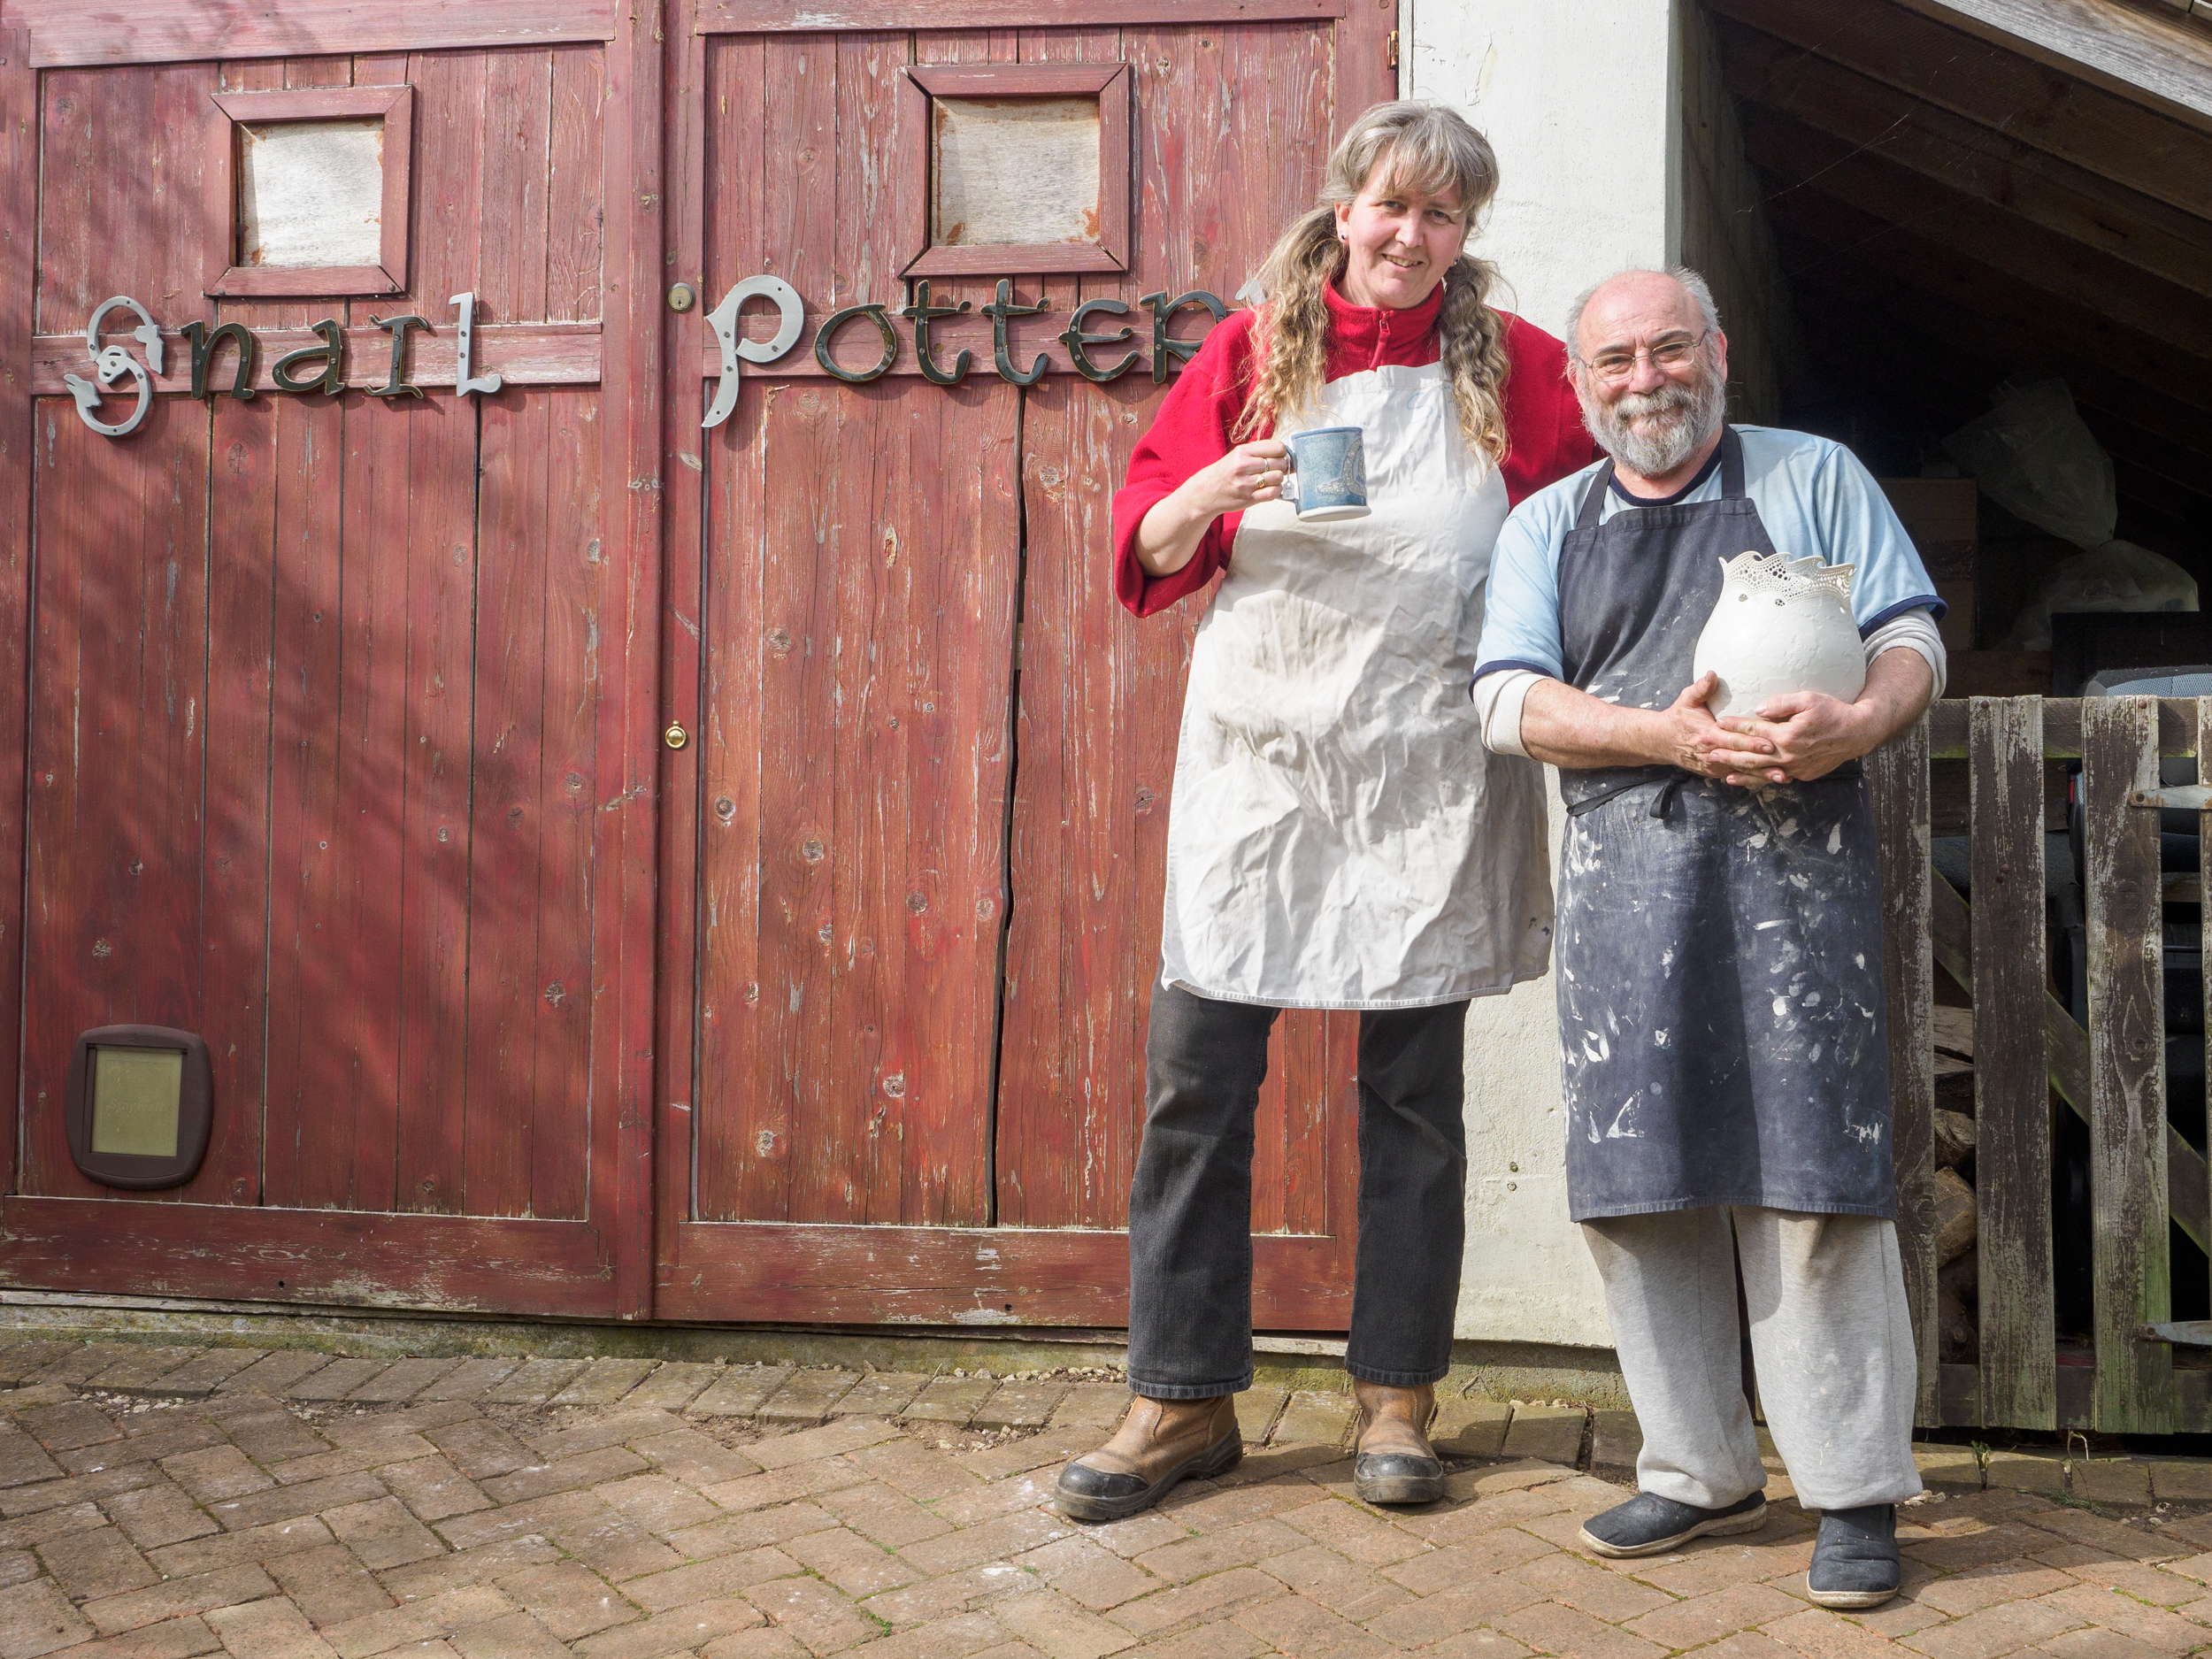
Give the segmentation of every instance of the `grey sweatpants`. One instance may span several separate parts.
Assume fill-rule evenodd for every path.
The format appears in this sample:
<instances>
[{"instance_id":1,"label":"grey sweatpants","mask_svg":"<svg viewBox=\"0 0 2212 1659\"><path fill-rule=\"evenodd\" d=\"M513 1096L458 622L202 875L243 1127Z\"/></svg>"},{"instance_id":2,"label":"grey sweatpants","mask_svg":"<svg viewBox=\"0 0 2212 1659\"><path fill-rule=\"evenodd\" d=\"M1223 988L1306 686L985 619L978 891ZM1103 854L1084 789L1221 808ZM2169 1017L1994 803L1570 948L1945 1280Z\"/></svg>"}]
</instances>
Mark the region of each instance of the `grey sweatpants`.
<instances>
[{"instance_id":1,"label":"grey sweatpants","mask_svg":"<svg viewBox=\"0 0 2212 1659\"><path fill-rule=\"evenodd\" d=\"M1583 1230L1603 1282L1617 1351L1645 1440L1637 1469L1640 1488L1699 1508L1725 1507L1765 1485L1752 1417L1742 1391L1736 1281L1740 1258L1759 1392L1768 1426L1804 1507L1821 1510L1901 1502L1923 1490L1910 1451L1917 1368L1893 1222L1871 1217L1711 1207L1586 1222Z\"/></svg>"}]
</instances>

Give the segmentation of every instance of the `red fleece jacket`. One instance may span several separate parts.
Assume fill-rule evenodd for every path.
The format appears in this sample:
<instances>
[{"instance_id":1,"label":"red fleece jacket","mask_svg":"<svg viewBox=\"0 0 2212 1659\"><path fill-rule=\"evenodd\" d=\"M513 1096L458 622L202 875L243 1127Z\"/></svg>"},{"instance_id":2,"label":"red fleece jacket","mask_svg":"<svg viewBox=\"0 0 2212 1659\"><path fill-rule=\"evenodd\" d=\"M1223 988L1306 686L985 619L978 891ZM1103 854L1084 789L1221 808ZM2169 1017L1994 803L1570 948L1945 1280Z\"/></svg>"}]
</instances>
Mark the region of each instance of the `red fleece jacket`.
<instances>
[{"instance_id":1,"label":"red fleece jacket","mask_svg":"<svg viewBox=\"0 0 2212 1659\"><path fill-rule=\"evenodd\" d=\"M1192 561L1168 577L1148 577L1135 557L1136 529L1151 508L1195 473L1236 447L1230 433L1242 410L1256 369L1253 332L1256 312L1245 310L1216 326L1176 381L1132 457L1127 481L1114 498L1114 583L1119 601L1139 617L1152 615L1204 587L1225 566L1242 514L1223 514L1208 528ZM1509 373L1502 399L1510 450L1501 469L1512 503L1589 464L1595 453L1565 376L1566 358L1561 342L1515 316L1504 313ZM1356 306L1326 289L1331 321L1326 372L1328 380L1386 365L1421 366L1439 361L1440 347L1435 326L1443 296L1441 287L1422 305L1404 311Z\"/></svg>"}]
</instances>

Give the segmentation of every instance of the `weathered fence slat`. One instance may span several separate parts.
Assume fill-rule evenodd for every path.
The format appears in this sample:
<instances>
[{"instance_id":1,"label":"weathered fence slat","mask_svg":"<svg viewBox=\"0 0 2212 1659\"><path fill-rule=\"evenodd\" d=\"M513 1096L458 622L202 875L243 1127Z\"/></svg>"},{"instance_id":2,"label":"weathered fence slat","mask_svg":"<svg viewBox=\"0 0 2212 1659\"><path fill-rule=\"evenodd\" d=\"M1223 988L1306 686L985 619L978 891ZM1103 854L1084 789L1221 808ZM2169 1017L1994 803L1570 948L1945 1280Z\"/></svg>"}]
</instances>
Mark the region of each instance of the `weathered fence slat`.
<instances>
[{"instance_id":1,"label":"weathered fence slat","mask_svg":"<svg viewBox=\"0 0 2212 1659\"><path fill-rule=\"evenodd\" d=\"M2090 1122L2088 1036L2060 1002L2047 990L2044 996L2043 1023L2050 1086L2085 1124ZM2168 1202L2171 1217L2199 1247L2211 1248L2212 1171L2208 1171L2207 1160L2170 1125L2166 1131ZM1962 985L1971 983L1970 907L1939 874L1932 882L1931 929L1936 958Z\"/></svg>"},{"instance_id":2,"label":"weathered fence slat","mask_svg":"<svg viewBox=\"0 0 2212 1659\"><path fill-rule=\"evenodd\" d=\"M2170 756L2191 756L2198 753L2199 719L2195 698L2141 699L2155 705L2158 753ZM2046 701L2044 714L2044 756L2050 760L2079 758L2083 753L2083 700L2053 699ZM1961 759L1968 757L1970 715L1965 700L1937 702L1929 713L1931 759Z\"/></svg>"},{"instance_id":3,"label":"weathered fence slat","mask_svg":"<svg viewBox=\"0 0 2212 1659\"><path fill-rule=\"evenodd\" d=\"M2199 875L2200 986L2205 1002L2204 1041L2207 1047L2205 1147L2212 1154L2212 972L2202 972L2202 965L2212 958L2212 902L2204 902L2206 895L2212 895L2212 812L2200 816L2200 871ZM2200 757L2212 754L2212 698L2200 698L2197 704L2199 728L2197 754ZM2200 1248L2212 1251L2205 1243L2205 1232L2212 1227L2212 1190L2197 1194L2206 1206L2194 1213L2203 1226L2190 1233ZM2200 783L2212 780L2212 770L2200 758L2197 775Z\"/></svg>"},{"instance_id":4,"label":"weathered fence slat","mask_svg":"<svg viewBox=\"0 0 2212 1659\"><path fill-rule=\"evenodd\" d=\"M2173 1404L2171 1349L2139 1340L2141 1326L2170 1318L2163 1047L2162 950L2158 814L2130 804L2131 793L2159 785L2157 707L2151 698L2085 699L2079 706L2083 740L2096 1375L2092 1425L2106 1432L2170 1432Z\"/></svg>"},{"instance_id":5,"label":"weathered fence slat","mask_svg":"<svg viewBox=\"0 0 2212 1659\"><path fill-rule=\"evenodd\" d=\"M1877 823L1884 910L1885 977L1888 995L1886 1027L1893 1116L1892 1133L1898 1198L1897 1233L1918 1359L1917 1419L1939 1422L1937 1281L1932 1227L1934 1200L1932 1050L1927 1039L1932 995L1928 726L1924 719L1866 759Z\"/></svg>"},{"instance_id":6,"label":"weathered fence slat","mask_svg":"<svg viewBox=\"0 0 2212 1659\"><path fill-rule=\"evenodd\" d=\"M1971 995L1975 1013L1973 1050L1977 1123L1975 1171L1978 1219L1979 1421L2029 1429L2057 1426L2052 1254L2050 1093L2042 1006L2047 994L2044 843L2042 820L2043 710L2040 697L1972 700L1970 781L1971 795Z\"/></svg>"}]
</instances>

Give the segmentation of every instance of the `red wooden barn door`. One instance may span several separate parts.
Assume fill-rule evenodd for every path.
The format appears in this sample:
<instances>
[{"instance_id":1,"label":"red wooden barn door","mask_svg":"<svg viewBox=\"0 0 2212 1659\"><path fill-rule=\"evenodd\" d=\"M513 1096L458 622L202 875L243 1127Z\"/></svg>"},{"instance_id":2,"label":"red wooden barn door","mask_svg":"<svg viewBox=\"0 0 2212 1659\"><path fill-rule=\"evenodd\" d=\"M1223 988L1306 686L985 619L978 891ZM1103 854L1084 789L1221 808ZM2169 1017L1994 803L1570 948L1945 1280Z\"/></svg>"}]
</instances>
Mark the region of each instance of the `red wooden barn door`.
<instances>
[{"instance_id":1,"label":"red wooden barn door","mask_svg":"<svg viewBox=\"0 0 2212 1659\"><path fill-rule=\"evenodd\" d=\"M6 346L32 373L6 382L9 439L0 482L27 505L35 560L10 545L7 641L27 693L21 841L28 901L20 932L20 1164L5 1201L0 1277L34 1286L606 1316L646 1311L649 957L657 522L634 506L659 433L629 416L630 388L650 408L658 367L658 220L627 211L635 149L650 180L660 119L655 30L598 5L550 6L495 48L460 10L402 38L388 20L276 6L257 20L126 4L113 18L12 3L30 36L2 69L12 166ZM408 87L414 129L405 291L378 297L204 297L225 190L209 187L219 93ZM216 1132L205 1164L188 1187L131 1195L95 1185L73 1164L62 1131L63 1075L80 1031L125 1021L199 1031L214 1056ZM110 439L79 420L61 375L90 373L82 332L91 310L116 293L136 296L163 326L167 364L143 426ZM250 400L190 396L186 323L239 322L258 340L262 392ZM347 329L347 391L300 396L273 390L270 364L326 317ZM452 295L476 295L476 369L505 372L498 392L456 392ZM379 396L391 344L371 316L426 319L410 349L425 396Z\"/></svg>"},{"instance_id":2,"label":"red wooden barn door","mask_svg":"<svg viewBox=\"0 0 2212 1659\"><path fill-rule=\"evenodd\" d=\"M1058 370L1023 390L991 372L991 327L974 317L938 326L942 358L966 346L977 365L956 388L922 379L905 325L894 372L863 386L825 375L810 349L826 314L858 303L906 304L902 203L927 156L929 119L903 72L930 65L1126 64L1133 86L1131 242L1125 273L1042 276L1016 269L933 280L933 303L990 303L999 276L1051 314L1017 328L1013 361L1025 367L1083 299L1241 289L1279 228L1311 201L1333 133L1393 84L1384 51L1391 10L1360 0L1310 0L1206 8L1101 0L1041 8L1055 27L1002 27L1004 6L855 2L795 33L782 0L703 4L672 73L672 246L710 303L760 273L790 282L808 313L795 349L744 380L727 423L700 431L716 357L672 350L666 444L700 483L669 501L668 711L701 736L664 766L659 1312L665 1317L1119 1325L1125 1316L1125 1202L1141 1111L1142 1033L1157 955L1164 840L1182 680L1197 610L1139 625L1114 604L1107 575L1107 502L1164 389L1143 368L1102 387ZM1259 1322L1276 1328L1341 1328L1348 1306L1353 1137L1351 1021L1294 1015L1279 1033L1256 1170ZM841 360L867 362L878 341L867 318L839 335Z\"/></svg>"}]
</instances>

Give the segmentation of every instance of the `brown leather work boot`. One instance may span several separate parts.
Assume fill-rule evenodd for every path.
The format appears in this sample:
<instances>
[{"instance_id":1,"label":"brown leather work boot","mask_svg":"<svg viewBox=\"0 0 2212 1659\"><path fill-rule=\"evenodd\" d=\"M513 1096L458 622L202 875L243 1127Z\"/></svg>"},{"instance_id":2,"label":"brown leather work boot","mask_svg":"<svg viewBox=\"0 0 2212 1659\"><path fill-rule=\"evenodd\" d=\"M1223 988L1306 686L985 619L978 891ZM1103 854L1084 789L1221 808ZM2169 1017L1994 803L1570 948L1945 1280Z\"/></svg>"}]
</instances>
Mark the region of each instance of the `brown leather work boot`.
<instances>
[{"instance_id":1,"label":"brown leather work boot","mask_svg":"<svg viewBox=\"0 0 2212 1659\"><path fill-rule=\"evenodd\" d=\"M1193 1401L1156 1400L1138 1394L1116 1433L1102 1447L1064 1465L1057 1482L1055 1505L1066 1516L1082 1521L1112 1521L1133 1515L1159 1502L1185 1475L1212 1476L1226 1471L1241 1459L1242 1441L1231 1395Z\"/></svg>"},{"instance_id":2,"label":"brown leather work boot","mask_svg":"<svg viewBox=\"0 0 2212 1659\"><path fill-rule=\"evenodd\" d=\"M1354 1379L1359 1427L1355 1463L1355 1492L1361 1500L1376 1504L1420 1504L1440 1500L1445 1494L1445 1471L1427 1437L1427 1430L1437 1413L1432 1386L1392 1387Z\"/></svg>"}]
</instances>

